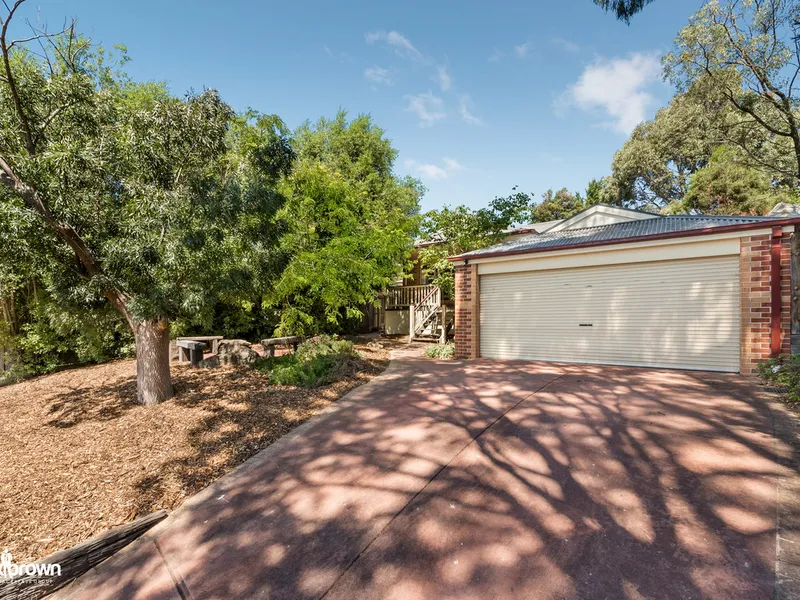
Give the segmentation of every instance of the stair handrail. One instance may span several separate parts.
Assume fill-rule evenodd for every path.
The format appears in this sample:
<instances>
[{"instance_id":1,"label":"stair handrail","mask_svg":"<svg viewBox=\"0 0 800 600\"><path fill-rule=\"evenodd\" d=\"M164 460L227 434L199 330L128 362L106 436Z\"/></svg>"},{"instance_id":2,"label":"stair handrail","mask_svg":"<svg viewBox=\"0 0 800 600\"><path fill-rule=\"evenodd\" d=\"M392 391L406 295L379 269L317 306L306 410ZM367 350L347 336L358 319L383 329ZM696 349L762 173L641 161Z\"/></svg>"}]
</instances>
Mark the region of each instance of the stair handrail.
<instances>
[{"instance_id":1,"label":"stair handrail","mask_svg":"<svg viewBox=\"0 0 800 600\"><path fill-rule=\"evenodd\" d=\"M431 318L436 315L438 310L441 305L441 287L435 286L418 304L412 307L413 314L410 319L411 331L411 340L424 330ZM433 302L429 301L435 297Z\"/></svg>"}]
</instances>

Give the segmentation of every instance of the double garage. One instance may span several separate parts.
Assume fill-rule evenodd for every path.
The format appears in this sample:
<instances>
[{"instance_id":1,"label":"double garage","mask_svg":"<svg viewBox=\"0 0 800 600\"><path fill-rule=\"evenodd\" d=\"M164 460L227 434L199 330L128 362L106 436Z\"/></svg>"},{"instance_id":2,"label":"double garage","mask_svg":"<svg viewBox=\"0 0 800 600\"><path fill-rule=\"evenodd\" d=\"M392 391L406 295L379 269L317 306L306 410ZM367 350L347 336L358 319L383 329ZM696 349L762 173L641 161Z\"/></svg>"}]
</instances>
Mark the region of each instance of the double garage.
<instances>
[{"instance_id":1,"label":"double garage","mask_svg":"<svg viewBox=\"0 0 800 600\"><path fill-rule=\"evenodd\" d=\"M519 359L753 373L762 360L789 350L790 330L790 284L789 237L794 227L775 227L776 222L740 228L725 227L682 234L587 245L567 242L563 248L552 249L540 242L561 236L532 236L529 252L517 242L456 258L456 355L461 358Z\"/></svg>"},{"instance_id":2,"label":"double garage","mask_svg":"<svg viewBox=\"0 0 800 600\"><path fill-rule=\"evenodd\" d=\"M513 273L484 274L480 276L480 351L482 357L537 359L560 361L701 369L735 372L739 370L740 322L738 257L723 256L711 258Z\"/></svg>"}]
</instances>

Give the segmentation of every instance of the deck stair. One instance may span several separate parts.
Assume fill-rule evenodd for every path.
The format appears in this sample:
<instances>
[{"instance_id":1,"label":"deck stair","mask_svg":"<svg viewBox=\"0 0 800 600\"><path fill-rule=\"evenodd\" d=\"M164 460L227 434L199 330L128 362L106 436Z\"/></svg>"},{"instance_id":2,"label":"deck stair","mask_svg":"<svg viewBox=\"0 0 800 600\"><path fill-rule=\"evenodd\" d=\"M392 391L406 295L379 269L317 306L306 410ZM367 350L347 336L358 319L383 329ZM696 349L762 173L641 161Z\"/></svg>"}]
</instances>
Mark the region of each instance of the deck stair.
<instances>
[{"instance_id":1,"label":"deck stair","mask_svg":"<svg viewBox=\"0 0 800 600\"><path fill-rule=\"evenodd\" d=\"M432 286L429 292L420 299L418 303L411 304L410 309L409 337L410 341L445 342L447 333L446 320L446 308L442 303L442 296L441 289L437 286Z\"/></svg>"}]
</instances>

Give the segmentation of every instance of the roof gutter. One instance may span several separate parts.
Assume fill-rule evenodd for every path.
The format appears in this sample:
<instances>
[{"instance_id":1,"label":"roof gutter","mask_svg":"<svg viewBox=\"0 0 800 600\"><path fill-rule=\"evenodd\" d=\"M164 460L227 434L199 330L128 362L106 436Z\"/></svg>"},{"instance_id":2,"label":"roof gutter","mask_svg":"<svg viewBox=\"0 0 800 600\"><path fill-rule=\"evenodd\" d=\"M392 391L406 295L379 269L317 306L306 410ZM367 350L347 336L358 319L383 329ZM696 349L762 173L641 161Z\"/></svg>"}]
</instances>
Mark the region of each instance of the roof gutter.
<instances>
[{"instance_id":1,"label":"roof gutter","mask_svg":"<svg viewBox=\"0 0 800 600\"><path fill-rule=\"evenodd\" d=\"M459 255L446 258L451 262L457 262L469 259L473 260L505 256L513 256L546 252L554 252L562 250L615 245L647 241L688 237L693 237L721 233L780 227L800 224L800 217L792 217L790 218L705 228L693 230L647 235L618 239L579 243L560 246L495 252L470 255Z\"/></svg>"}]
</instances>

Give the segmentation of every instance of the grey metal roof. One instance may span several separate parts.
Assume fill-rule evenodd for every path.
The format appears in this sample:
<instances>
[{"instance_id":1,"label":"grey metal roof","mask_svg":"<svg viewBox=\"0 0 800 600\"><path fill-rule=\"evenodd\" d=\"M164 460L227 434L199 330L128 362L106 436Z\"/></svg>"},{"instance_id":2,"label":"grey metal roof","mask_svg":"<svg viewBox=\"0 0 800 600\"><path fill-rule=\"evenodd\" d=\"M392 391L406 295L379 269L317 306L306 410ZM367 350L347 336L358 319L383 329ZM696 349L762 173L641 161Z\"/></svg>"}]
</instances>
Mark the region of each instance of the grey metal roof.
<instances>
[{"instance_id":1,"label":"grey metal roof","mask_svg":"<svg viewBox=\"0 0 800 600\"><path fill-rule=\"evenodd\" d=\"M631 221L577 229L570 229L549 233L521 235L498 244L459 255L465 258L498 253L531 251L549 248L556 249L581 244L603 242L670 233L687 232L694 230L784 219L784 216L759 217L739 216L699 216L677 215Z\"/></svg>"}]
</instances>

